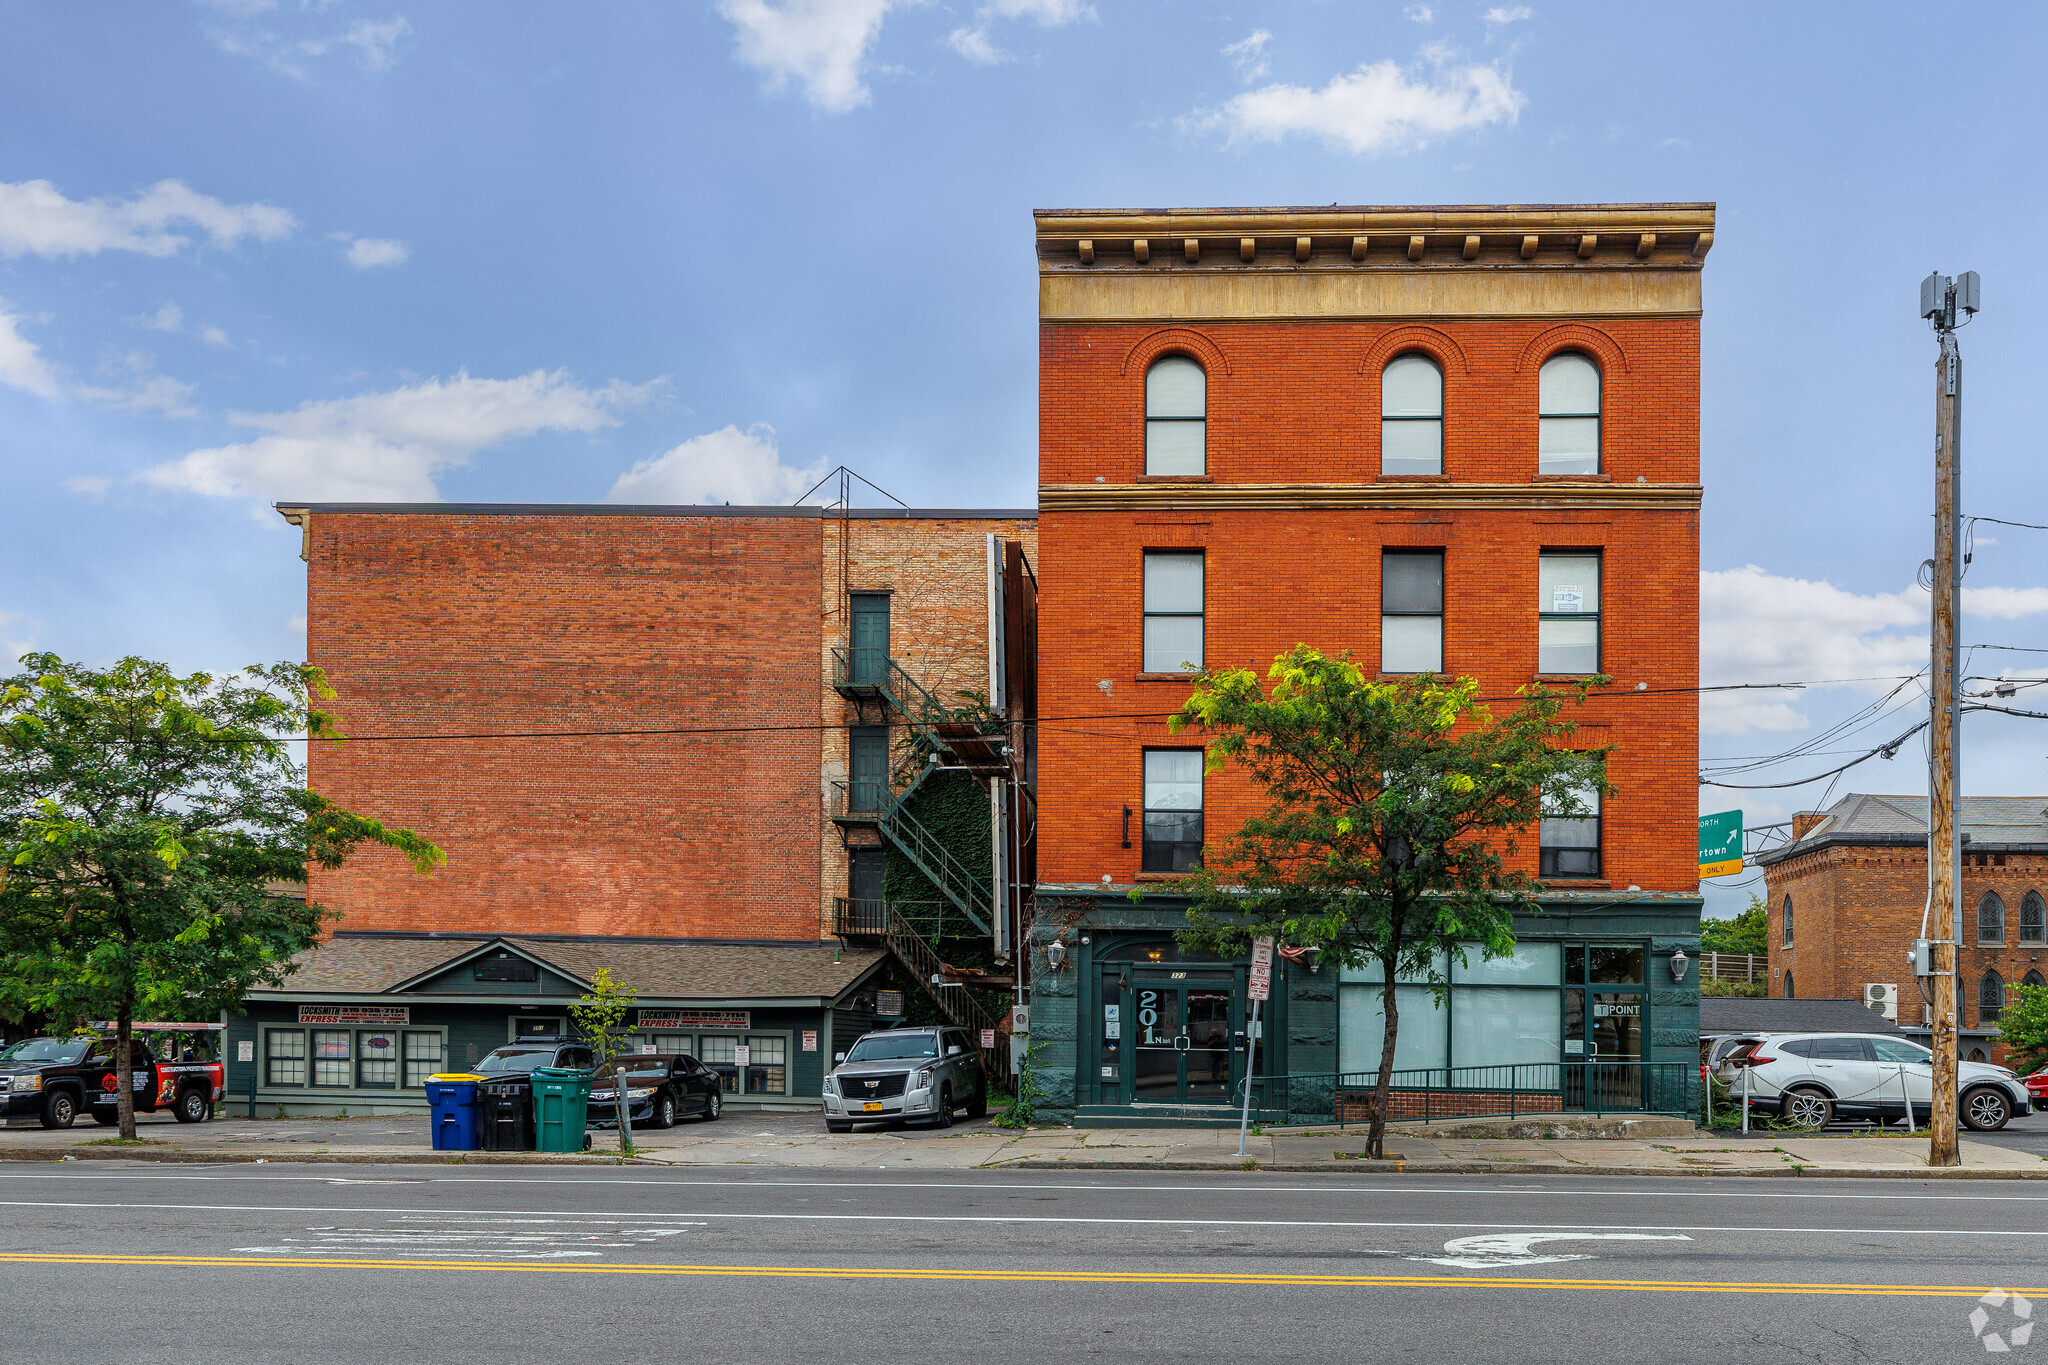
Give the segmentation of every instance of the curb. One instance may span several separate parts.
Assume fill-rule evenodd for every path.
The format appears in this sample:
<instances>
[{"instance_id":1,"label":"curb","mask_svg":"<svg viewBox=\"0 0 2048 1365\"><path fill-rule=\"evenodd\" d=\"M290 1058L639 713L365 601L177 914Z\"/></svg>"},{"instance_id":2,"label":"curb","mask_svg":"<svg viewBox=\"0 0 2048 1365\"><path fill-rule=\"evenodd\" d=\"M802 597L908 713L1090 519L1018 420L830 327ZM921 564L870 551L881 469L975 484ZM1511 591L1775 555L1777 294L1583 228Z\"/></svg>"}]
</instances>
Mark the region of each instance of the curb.
<instances>
[{"instance_id":1,"label":"curb","mask_svg":"<svg viewBox=\"0 0 2048 1365\"><path fill-rule=\"evenodd\" d=\"M1794 1178L1962 1180L2048 1180L2048 1163L2042 1169L1884 1168L1861 1169L1788 1166L1781 1168L1659 1168L1521 1163L1421 1161L1257 1162L1251 1167L1182 1162L1127 1162L1096 1160L1049 1161L1037 1158L978 1169L1054 1170L1189 1171L1254 1174L1274 1172L1304 1173L1409 1174L1465 1174L1653 1178Z\"/></svg>"},{"instance_id":2,"label":"curb","mask_svg":"<svg viewBox=\"0 0 2048 1365\"><path fill-rule=\"evenodd\" d=\"M249 1165L261 1164L428 1165L572 1165L665 1167L670 1164L641 1157L627 1158L618 1155L473 1152L460 1153L428 1152L415 1154L369 1153L311 1153L263 1156L181 1150L157 1151L126 1148L84 1151L49 1149L4 1156L4 1160L55 1163L66 1161L140 1161L166 1164Z\"/></svg>"}]
</instances>

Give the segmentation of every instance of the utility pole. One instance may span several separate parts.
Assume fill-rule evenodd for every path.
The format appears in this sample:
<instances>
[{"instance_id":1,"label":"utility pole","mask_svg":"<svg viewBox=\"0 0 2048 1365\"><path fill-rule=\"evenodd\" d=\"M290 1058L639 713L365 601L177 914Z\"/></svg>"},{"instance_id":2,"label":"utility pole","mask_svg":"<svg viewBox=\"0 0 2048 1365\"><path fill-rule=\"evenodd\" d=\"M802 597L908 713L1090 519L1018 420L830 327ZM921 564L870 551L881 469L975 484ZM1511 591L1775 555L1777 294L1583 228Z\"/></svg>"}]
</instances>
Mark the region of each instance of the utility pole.
<instances>
[{"instance_id":1,"label":"utility pole","mask_svg":"<svg viewBox=\"0 0 2048 1365\"><path fill-rule=\"evenodd\" d=\"M1948 928L1930 944L1933 1004L1930 1168L1961 1165L1958 1136L1958 955L1962 934L1958 813L1960 795L1959 746L1959 578L1961 361L1955 335L1958 311L1973 316L1978 308L1979 278L1974 271L1955 279L1933 273L1921 284L1920 315L1933 323L1941 347L1936 369L1936 424L1935 553L1932 565L1930 720L1933 766L1930 774L1928 857L1931 874L1930 913L1943 912Z\"/></svg>"}]
</instances>

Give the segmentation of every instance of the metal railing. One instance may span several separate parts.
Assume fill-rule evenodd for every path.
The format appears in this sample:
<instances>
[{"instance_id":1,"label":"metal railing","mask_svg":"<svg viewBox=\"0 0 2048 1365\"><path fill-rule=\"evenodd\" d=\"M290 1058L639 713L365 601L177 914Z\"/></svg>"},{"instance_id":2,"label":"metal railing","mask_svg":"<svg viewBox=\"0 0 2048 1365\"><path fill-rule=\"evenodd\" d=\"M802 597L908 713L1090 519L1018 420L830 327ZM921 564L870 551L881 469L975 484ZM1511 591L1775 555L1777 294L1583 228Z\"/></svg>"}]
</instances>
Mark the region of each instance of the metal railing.
<instances>
[{"instance_id":1,"label":"metal railing","mask_svg":"<svg viewBox=\"0 0 2048 1365\"><path fill-rule=\"evenodd\" d=\"M933 947L885 900L835 898L835 923L862 925L854 932L861 936L879 937L915 977L940 1010L953 1024L969 1030L978 1042L983 1032L997 1029L997 1023L963 986L942 984L945 965ZM1008 1051L999 1041L994 1049L986 1049L991 1077L1006 1080L1010 1073Z\"/></svg>"},{"instance_id":2,"label":"metal railing","mask_svg":"<svg viewBox=\"0 0 2048 1365\"><path fill-rule=\"evenodd\" d=\"M1519 1118L1590 1114L1664 1114L1689 1116L1697 1111L1698 1063L1593 1059L1474 1067L1401 1069L1391 1073L1388 1122L1414 1122L1477 1117ZM1368 1124L1377 1071L1301 1074L1264 1079L1264 1106L1286 1110L1295 1121L1333 1122L1340 1126Z\"/></svg>"},{"instance_id":3,"label":"metal railing","mask_svg":"<svg viewBox=\"0 0 2048 1365\"><path fill-rule=\"evenodd\" d=\"M1701 981L1721 981L1754 983L1768 979L1768 955L1723 953L1709 951L1701 953L1699 971Z\"/></svg>"},{"instance_id":4,"label":"metal railing","mask_svg":"<svg viewBox=\"0 0 2048 1365\"><path fill-rule=\"evenodd\" d=\"M829 809L833 818L873 823L983 934L991 931L987 916L993 909L993 896L986 884L937 837L904 808L930 771L926 769L901 791L893 791L877 781L840 782L830 784Z\"/></svg>"},{"instance_id":5,"label":"metal railing","mask_svg":"<svg viewBox=\"0 0 2048 1365\"><path fill-rule=\"evenodd\" d=\"M843 937L884 937L890 933L890 912L928 942L969 935L973 927L946 901L899 901L880 898L836 897L834 901L834 934Z\"/></svg>"}]
</instances>

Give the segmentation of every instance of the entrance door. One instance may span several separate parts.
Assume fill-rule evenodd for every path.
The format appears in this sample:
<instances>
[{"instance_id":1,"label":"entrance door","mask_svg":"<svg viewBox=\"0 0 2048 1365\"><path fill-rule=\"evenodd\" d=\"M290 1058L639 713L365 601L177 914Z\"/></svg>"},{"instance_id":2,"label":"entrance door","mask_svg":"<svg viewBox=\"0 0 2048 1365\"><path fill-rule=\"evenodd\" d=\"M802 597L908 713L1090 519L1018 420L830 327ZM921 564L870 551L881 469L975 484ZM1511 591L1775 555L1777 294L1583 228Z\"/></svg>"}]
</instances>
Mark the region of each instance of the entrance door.
<instances>
[{"instance_id":1,"label":"entrance door","mask_svg":"<svg viewBox=\"0 0 2048 1365\"><path fill-rule=\"evenodd\" d=\"M879 686L884 682L890 646L890 596L885 593L850 593L850 612L851 682L858 686Z\"/></svg>"},{"instance_id":2,"label":"entrance door","mask_svg":"<svg viewBox=\"0 0 2048 1365\"><path fill-rule=\"evenodd\" d=\"M1563 1106L1568 1110L1602 1111L1636 1109L1645 1104L1642 1058L1647 994L1644 988L1645 950L1637 945L1569 945L1566 952L1563 1033Z\"/></svg>"},{"instance_id":3,"label":"entrance door","mask_svg":"<svg viewBox=\"0 0 2048 1365\"><path fill-rule=\"evenodd\" d=\"M888 730L882 727L854 727L850 733L851 763L849 797L849 811L865 813L881 811L888 795Z\"/></svg>"},{"instance_id":4,"label":"entrance door","mask_svg":"<svg viewBox=\"0 0 2048 1365\"><path fill-rule=\"evenodd\" d=\"M1138 1103L1230 1103L1239 1070L1239 1055L1232 1048L1233 991L1227 981L1204 982L1168 981L1139 978L1132 992L1134 1011L1133 1069L1132 1098Z\"/></svg>"}]
</instances>

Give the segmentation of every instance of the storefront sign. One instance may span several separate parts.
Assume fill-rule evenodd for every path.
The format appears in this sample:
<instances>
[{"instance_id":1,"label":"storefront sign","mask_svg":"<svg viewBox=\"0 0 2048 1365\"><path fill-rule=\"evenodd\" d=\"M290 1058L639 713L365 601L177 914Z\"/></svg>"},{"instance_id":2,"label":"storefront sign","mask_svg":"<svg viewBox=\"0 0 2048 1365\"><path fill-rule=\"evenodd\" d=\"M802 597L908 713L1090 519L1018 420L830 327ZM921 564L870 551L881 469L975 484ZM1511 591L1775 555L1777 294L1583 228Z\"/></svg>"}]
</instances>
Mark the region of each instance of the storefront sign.
<instances>
[{"instance_id":1,"label":"storefront sign","mask_svg":"<svg viewBox=\"0 0 2048 1365\"><path fill-rule=\"evenodd\" d=\"M750 1010L661 1010L639 1009L637 1013L637 1027L642 1030L674 1031L700 1029L735 1030L751 1027Z\"/></svg>"},{"instance_id":2,"label":"storefront sign","mask_svg":"<svg viewBox=\"0 0 2048 1365\"><path fill-rule=\"evenodd\" d=\"M1743 867L1743 812L1738 810L1700 816L1698 820L1698 874L1702 879L1740 872Z\"/></svg>"},{"instance_id":3,"label":"storefront sign","mask_svg":"<svg viewBox=\"0 0 2048 1365\"><path fill-rule=\"evenodd\" d=\"M306 1025L361 1024L366 1025L404 1025L410 1023L408 1006L327 1005L300 1005L298 1009L298 1023Z\"/></svg>"},{"instance_id":4,"label":"storefront sign","mask_svg":"<svg viewBox=\"0 0 2048 1365\"><path fill-rule=\"evenodd\" d=\"M1638 1002L1630 1003L1594 1003L1592 1013L1595 1018L1640 1018L1642 1005Z\"/></svg>"},{"instance_id":5,"label":"storefront sign","mask_svg":"<svg viewBox=\"0 0 2048 1365\"><path fill-rule=\"evenodd\" d=\"M1263 1001L1270 998L1271 971L1274 942L1273 936L1261 936L1255 940L1250 975L1249 995L1252 1000Z\"/></svg>"},{"instance_id":6,"label":"storefront sign","mask_svg":"<svg viewBox=\"0 0 2048 1365\"><path fill-rule=\"evenodd\" d=\"M816 1052L818 1048L818 1033L814 1031L802 1031L801 1051L810 1052Z\"/></svg>"}]
</instances>

